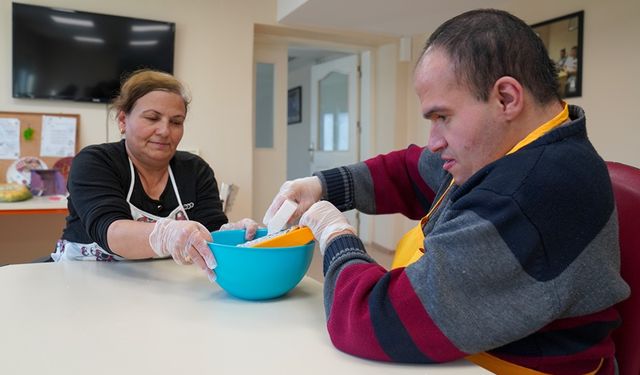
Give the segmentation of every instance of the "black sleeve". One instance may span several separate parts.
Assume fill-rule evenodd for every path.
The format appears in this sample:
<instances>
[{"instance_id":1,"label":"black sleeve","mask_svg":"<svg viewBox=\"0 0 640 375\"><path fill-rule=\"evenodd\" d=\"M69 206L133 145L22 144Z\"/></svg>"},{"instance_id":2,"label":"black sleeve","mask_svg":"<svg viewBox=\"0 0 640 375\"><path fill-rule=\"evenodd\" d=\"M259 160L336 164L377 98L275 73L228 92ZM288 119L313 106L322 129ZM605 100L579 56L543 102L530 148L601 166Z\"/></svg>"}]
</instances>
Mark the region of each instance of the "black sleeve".
<instances>
[{"instance_id":1,"label":"black sleeve","mask_svg":"<svg viewBox=\"0 0 640 375\"><path fill-rule=\"evenodd\" d=\"M195 174L195 198L193 210L188 211L189 219L200 222L210 231L218 230L221 226L229 221L222 209L222 202L219 195L218 185L213 170L204 160L196 156L192 156L196 159Z\"/></svg>"},{"instance_id":2,"label":"black sleeve","mask_svg":"<svg viewBox=\"0 0 640 375\"><path fill-rule=\"evenodd\" d=\"M78 232L84 230L91 242L95 242L104 249L110 252L107 241L107 231L110 224L117 220L124 219L132 219L126 197L130 180L130 175L125 153L124 159L117 144L105 144L107 145L91 146L87 147L77 154L73 161L68 180L70 220L75 219L80 221L81 226L68 224L67 229ZM69 236L79 239L83 237L81 233L69 233Z\"/></svg>"}]
</instances>

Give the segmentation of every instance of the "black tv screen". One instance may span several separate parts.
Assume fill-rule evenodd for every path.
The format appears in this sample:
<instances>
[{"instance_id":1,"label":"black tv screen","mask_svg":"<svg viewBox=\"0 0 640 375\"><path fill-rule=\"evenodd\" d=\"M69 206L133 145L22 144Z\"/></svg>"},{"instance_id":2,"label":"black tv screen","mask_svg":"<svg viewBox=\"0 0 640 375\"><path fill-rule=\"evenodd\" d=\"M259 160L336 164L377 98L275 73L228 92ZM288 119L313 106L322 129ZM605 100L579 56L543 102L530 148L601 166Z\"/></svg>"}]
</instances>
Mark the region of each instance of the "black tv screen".
<instances>
[{"instance_id":1,"label":"black tv screen","mask_svg":"<svg viewBox=\"0 0 640 375\"><path fill-rule=\"evenodd\" d=\"M14 98L39 98L93 102L108 102L117 95L121 79L136 69L149 68L173 73L175 23L52 8L13 3L13 85L12 94Z\"/></svg>"}]
</instances>

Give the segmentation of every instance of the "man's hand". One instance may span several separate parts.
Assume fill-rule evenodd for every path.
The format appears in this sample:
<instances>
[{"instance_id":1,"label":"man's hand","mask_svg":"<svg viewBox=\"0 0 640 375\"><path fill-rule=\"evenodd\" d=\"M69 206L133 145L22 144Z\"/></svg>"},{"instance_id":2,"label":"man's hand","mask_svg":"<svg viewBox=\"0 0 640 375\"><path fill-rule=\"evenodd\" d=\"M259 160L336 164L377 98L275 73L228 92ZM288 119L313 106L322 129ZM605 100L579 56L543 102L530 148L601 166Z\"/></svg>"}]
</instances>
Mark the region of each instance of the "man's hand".
<instances>
[{"instance_id":1,"label":"man's hand","mask_svg":"<svg viewBox=\"0 0 640 375\"><path fill-rule=\"evenodd\" d=\"M320 180L317 176L301 178L290 181L286 181L281 187L278 194L274 198L271 204L267 210L263 219L263 222L266 226L286 200L291 200L299 205L296 210L289 220L289 223L295 223L309 207L320 200L322 196L322 186Z\"/></svg>"},{"instance_id":2,"label":"man's hand","mask_svg":"<svg viewBox=\"0 0 640 375\"><path fill-rule=\"evenodd\" d=\"M321 253L323 256L327 246L333 237L345 233L355 234L355 229L349 223L344 215L332 204L327 201L321 201L312 205L302 216L300 220L300 225L309 227L314 234L314 238L318 239Z\"/></svg>"}]
</instances>

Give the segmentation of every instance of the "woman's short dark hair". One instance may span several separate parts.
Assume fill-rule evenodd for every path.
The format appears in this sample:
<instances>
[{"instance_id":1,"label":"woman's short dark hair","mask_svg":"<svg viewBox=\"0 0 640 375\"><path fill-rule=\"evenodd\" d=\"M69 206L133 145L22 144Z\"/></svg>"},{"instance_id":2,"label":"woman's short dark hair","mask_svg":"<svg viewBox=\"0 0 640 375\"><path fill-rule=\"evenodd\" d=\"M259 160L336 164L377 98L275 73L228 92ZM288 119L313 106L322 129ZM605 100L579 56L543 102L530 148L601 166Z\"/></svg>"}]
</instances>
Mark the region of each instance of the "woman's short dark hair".
<instances>
[{"instance_id":1,"label":"woman's short dark hair","mask_svg":"<svg viewBox=\"0 0 640 375\"><path fill-rule=\"evenodd\" d=\"M427 41L422 56L429 48L443 50L451 59L455 73L461 84L466 84L480 101L487 101L490 90L498 78L509 75L519 81L533 96L538 103L545 104L555 100L560 100L558 89L556 68L539 36L523 21L507 12L493 9L480 9L463 13L447 21L437 28Z\"/></svg>"},{"instance_id":2,"label":"woman's short dark hair","mask_svg":"<svg viewBox=\"0 0 640 375\"><path fill-rule=\"evenodd\" d=\"M191 99L182 83L172 75L164 72L146 69L134 71L123 82L121 86L119 95L112 102L111 107L118 112L122 111L126 114L130 113L138 99L152 91L163 91L178 94L183 99L186 113Z\"/></svg>"}]
</instances>

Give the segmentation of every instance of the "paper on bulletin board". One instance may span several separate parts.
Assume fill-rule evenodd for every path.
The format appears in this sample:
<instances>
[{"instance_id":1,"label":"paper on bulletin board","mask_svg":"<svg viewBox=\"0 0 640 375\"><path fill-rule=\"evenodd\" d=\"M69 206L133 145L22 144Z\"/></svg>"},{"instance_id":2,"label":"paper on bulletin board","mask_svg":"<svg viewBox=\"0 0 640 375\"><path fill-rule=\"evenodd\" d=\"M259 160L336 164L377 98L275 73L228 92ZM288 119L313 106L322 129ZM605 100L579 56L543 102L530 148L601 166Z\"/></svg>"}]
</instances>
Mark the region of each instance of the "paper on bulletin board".
<instances>
[{"instance_id":1,"label":"paper on bulletin board","mask_svg":"<svg viewBox=\"0 0 640 375\"><path fill-rule=\"evenodd\" d=\"M75 152L76 128L76 118L69 117L43 116L42 123L42 132L40 156L57 157L65 157L74 156Z\"/></svg>"},{"instance_id":2,"label":"paper on bulletin board","mask_svg":"<svg viewBox=\"0 0 640 375\"><path fill-rule=\"evenodd\" d=\"M0 118L0 159L18 159L20 155L20 120L16 118Z\"/></svg>"}]
</instances>

